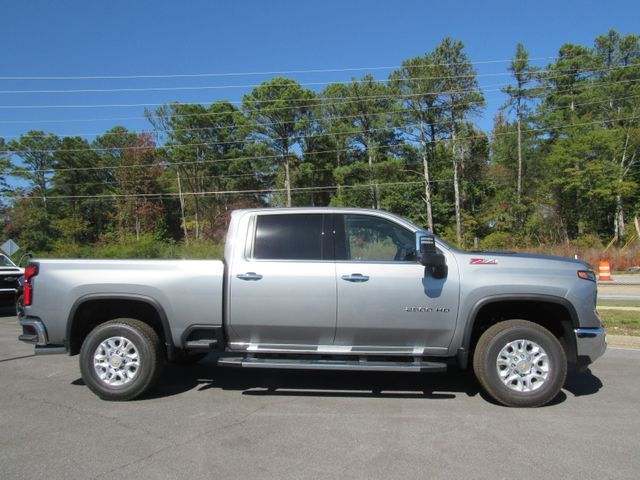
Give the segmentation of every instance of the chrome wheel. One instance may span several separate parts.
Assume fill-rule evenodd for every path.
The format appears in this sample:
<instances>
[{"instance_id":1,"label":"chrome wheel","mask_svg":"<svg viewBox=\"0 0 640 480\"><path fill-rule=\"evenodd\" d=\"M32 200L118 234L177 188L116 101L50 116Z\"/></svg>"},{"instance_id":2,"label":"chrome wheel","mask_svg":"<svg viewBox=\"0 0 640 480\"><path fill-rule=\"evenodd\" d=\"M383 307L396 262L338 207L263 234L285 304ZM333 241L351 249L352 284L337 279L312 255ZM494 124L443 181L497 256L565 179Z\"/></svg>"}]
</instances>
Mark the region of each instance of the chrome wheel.
<instances>
[{"instance_id":1,"label":"chrome wheel","mask_svg":"<svg viewBox=\"0 0 640 480\"><path fill-rule=\"evenodd\" d=\"M109 386L119 386L126 385L134 379L140 368L140 358L138 350L134 343L125 337L118 336L109 338L100 343L94 353L93 360L93 365L98 378L105 384Z\"/></svg>"},{"instance_id":2,"label":"chrome wheel","mask_svg":"<svg viewBox=\"0 0 640 480\"><path fill-rule=\"evenodd\" d=\"M542 387L549 376L550 370L550 363L548 355L542 347L533 341L522 339L508 342L501 350L498 355L496 362L497 373L501 381L510 389L519 392L527 392L534 391Z\"/></svg>"}]
</instances>

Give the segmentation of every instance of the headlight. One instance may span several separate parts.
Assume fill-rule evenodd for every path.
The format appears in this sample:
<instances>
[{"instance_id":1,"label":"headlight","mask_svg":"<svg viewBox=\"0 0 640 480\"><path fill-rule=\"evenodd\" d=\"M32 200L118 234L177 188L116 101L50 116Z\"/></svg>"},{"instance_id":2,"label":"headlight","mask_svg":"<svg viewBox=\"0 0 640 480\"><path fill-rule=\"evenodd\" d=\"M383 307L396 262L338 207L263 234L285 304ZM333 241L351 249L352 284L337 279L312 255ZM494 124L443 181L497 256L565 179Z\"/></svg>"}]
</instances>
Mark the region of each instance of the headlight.
<instances>
[{"instance_id":1,"label":"headlight","mask_svg":"<svg viewBox=\"0 0 640 480\"><path fill-rule=\"evenodd\" d=\"M596 276L594 272L590 270L583 270L577 272L578 277L582 279L591 281L596 282Z\"/></svg>"}]
</instances>

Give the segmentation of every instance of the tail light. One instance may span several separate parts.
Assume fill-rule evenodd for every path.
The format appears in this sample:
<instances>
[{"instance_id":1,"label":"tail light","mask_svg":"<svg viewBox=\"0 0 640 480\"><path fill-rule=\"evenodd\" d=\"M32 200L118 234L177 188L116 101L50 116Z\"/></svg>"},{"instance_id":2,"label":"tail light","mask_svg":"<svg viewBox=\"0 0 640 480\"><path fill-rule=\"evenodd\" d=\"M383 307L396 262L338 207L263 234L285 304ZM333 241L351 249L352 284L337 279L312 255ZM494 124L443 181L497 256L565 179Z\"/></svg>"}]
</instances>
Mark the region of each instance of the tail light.
<instances>
[{"instance_id":1,"label":"tail light","mask_svg":"<svg viewBox=\"0 0 640 480\"><path fill-rule=\"evenodd\" d=\"M24 278L23 297L24 305L28 306L32 304L33 296L33 286L30 280L38 274L38 264L29 264L25 269Z\"/></svg>"}]
</instances>

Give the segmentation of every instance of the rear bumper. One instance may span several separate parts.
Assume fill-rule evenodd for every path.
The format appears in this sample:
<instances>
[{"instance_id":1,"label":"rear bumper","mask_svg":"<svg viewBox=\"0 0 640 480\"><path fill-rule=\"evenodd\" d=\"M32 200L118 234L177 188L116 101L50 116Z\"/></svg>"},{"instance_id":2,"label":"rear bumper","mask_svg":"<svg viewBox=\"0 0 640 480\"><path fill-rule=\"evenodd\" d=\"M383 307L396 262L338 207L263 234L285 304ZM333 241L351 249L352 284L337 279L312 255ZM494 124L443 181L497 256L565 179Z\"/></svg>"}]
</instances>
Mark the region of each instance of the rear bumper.
<instances>
[{"instance_id":1,"label":"rear bumper","mask_svg":"<svg viewBox=\"0 0 640 480\"><path fill-rule=\"evenodd\" d=\"M585 366L593 362L605 353L607 346L606 332L604 328L600 327L598 328L579 328L574 330L576 339L577 355L578 362L580 366Z\"/></svg>"},{"instance_id":2,"label":"rear bumper","mask_svg":"<svg viewBox=\"0 0 640 480\"><path fill-rule=\"evenodd\" d=\"M44 324L39 318L31 317L20 317L20 323L24 332L17 338L21 341L35 345L35 354L49 354L66 353L67 349L66 346L50 344L49 341L46 328Z\"/></svg>"},{"instance_id":3,"label":"rear bumper","mask_svg":"<svg viewBox=\"0 0 640 480\"><path fill-rule=\"evenodd\" d=\"M46 346L48 343L48 338L46 328L41 320L37 318L21 317L20 320L20 324L23 330L23 334L18 337L19 340L24 342L33 344L37 346Z\"/></svg>"}]
</instances>

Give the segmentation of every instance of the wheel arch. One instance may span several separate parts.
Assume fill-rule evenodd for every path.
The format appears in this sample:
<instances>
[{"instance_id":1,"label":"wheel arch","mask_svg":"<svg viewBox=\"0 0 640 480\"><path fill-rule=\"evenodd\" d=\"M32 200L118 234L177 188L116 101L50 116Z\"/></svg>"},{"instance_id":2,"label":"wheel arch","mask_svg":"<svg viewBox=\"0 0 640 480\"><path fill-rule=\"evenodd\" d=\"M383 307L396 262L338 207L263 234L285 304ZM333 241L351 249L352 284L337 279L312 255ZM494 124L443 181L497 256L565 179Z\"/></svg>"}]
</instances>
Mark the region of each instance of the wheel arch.
<instances>
[{"instance_id":1,"label":"wheel arch","mask_svg":"<svg viewBox=\"0 0 640 480\"><path fill-rule=\"evenodd\" d=\"M75 301L68 315L66 331L66 341L70 355L75 355L79 353L82 342L93 328L114 318L127 317L135 318L148 324L156 331L166 349L167 355L171 359L175 348L166 312L160 303L151 297L138 294L127 294L95 293L82 296Z\"/></svg>"},{"instance_id":2,"label":"wheel arch","mask_svg":"<svg viewBox=\"0 0 640 480\"><path fill-rule=\"evenodd\" d=\"M517 295L505 294L486 297L479 300L475 303L469 314L464 333L462 345L458 355L458 361L462 367L466 368L468 361L481 334L491 326L509 319L524 319L545 327L559 339L566 353L568 359L575 360L576 356L575 336L571 332L580 325L577 313L573 305L565 298L550 295L532 294Z\"/></svg>"}]
</instances>

